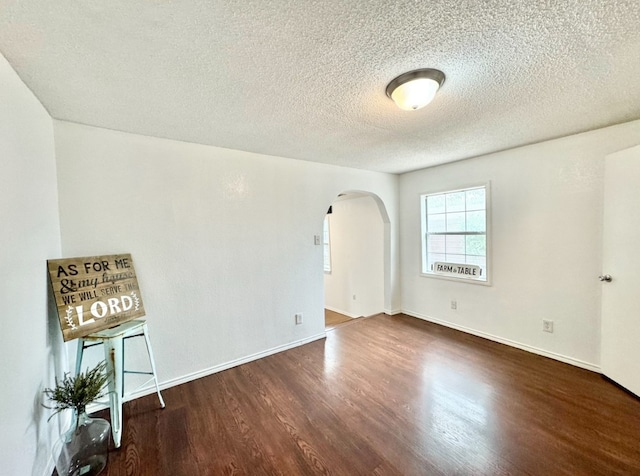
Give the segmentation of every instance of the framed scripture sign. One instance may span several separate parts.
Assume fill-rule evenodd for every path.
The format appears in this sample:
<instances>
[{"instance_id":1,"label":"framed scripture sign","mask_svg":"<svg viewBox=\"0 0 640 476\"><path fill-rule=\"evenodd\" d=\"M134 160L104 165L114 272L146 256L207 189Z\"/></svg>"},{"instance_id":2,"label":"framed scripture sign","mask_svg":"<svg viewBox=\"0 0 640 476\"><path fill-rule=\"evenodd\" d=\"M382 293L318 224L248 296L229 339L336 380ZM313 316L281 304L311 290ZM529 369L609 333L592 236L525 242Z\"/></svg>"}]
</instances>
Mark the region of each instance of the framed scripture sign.
<instances>
[{"instance_id":1,"label":"framed scripture sign","mask_svg":"<svg viewBox=\"0 0 640 476\"><path fill-rule=\"evenodd\" d=\"M115 326L122 323L145 315L144 309L131 254L112 255L48 260L47 264L49 276L52 286L64 341L68 341Z\"/></svg>"}]
</instances>

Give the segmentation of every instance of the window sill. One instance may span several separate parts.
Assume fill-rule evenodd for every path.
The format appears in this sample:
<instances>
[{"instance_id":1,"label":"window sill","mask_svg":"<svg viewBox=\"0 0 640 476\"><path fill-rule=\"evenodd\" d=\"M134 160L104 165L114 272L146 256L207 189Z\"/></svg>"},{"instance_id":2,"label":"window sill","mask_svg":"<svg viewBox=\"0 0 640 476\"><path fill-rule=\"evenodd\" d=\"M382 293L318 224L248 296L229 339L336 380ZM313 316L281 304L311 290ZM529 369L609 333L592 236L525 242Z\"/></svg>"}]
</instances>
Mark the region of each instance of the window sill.
<instances>
[{"instance_id":1,"label":"window sill","mask_svg":"<svg viewBox=\"0 0 640 476\"><path fill-rule=\"evenodd\" d=\"M421 272L420 275L422 277L431 278L441 280L456 282L460 283L477 285L492 286L490 278L485 281L478 280L461 277L448 276L431 273L427 273Z\"/></svg>"}]
</instances>

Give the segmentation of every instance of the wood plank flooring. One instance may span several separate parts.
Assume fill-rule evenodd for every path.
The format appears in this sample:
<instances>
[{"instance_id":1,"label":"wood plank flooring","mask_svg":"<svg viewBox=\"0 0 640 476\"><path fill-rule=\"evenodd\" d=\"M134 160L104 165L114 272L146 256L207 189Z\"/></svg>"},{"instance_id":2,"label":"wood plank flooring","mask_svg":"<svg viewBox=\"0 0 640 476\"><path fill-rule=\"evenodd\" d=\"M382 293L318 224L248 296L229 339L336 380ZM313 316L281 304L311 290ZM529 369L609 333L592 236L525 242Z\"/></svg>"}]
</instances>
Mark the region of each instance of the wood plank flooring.
<instances>
[{"instance_id":1,"label":"wood plank flooring","mask_svg":"<svg viewBox=\"0 0 640 476\"><path fill-rule=\"evenodd\" d=\"M325 330L333 329L339 326L348 322L354 321L350 317L340 313L326 309L325 310Z\"/></svg>"},{"instance_id":2,"label":"wood plank flooring","mask_svg":"<svg viewBox=\"0 0 640 476\"><path fill-rule=\"evenodd\" d=\"M597 374L410 317L379 315L333 329L325 339L163 391L167 409L161 410L154 394L126 404L122 448L111 451L105 476L148 475L390 475L640 475L640 401Z\"/></svg>"}]
</instances>

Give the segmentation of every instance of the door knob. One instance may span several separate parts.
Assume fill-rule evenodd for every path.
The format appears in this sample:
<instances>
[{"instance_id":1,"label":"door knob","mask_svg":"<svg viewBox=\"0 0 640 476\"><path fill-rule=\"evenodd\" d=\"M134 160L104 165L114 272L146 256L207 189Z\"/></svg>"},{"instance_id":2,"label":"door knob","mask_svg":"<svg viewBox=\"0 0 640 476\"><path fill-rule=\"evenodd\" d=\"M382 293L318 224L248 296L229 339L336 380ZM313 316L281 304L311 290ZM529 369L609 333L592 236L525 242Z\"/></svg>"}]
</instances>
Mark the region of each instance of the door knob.
<instances>
[{"instance_id":1,"label":"door knob","mask_svg":"<svg viewBox=\"0 0 640 476\"><path fill-rule=\"evenodd\" d=\"M601 275L599 276L599 280L603 282L611 282L612 280L612 279L611 275L605 274L607 275Z\"/></svg>"}]
</instances>

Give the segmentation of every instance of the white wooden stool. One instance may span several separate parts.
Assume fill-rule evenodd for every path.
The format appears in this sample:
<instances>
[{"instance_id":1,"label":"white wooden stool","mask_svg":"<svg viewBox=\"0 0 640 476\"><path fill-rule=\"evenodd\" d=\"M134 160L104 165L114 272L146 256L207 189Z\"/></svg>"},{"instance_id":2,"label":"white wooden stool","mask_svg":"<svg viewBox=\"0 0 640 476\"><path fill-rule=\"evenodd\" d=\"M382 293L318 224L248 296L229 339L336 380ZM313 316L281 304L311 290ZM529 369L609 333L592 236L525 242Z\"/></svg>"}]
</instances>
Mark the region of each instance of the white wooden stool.
<instances>
[{"instance_id":1,"label":"white wooden stool","mask_svg":"<svg viewBox=\"0 0 640 476\"><path fill-rule=\"evenodd\" d=\"M111 328L94 333L79 339L76 360L76 375L80 373L84 349L98 345L103 345L107 371L109 375L108 385L112 433L115 447L120 447L122 430L122 406L124 398L124 376L126 373L152 375L151 379L141 385L145 385L152 381L155 383L156 390L162 409L165 404L160 392L152 349L149 338L147 325L145 320L132 320ZM124 340L135 337L144 337L151 368L151 372L130 371L124 369Z\"/></svg>"}]
</instances>

